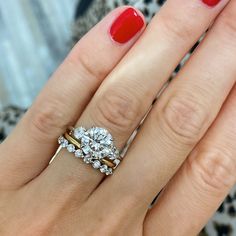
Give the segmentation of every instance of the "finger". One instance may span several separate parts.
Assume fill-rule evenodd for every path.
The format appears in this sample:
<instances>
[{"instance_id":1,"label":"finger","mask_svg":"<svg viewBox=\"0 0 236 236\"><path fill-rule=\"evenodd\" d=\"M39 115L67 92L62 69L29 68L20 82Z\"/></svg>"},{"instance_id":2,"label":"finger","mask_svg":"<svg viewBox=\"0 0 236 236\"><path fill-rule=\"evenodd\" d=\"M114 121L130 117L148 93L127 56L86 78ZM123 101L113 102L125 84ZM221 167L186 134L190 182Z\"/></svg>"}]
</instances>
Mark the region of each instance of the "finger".
<instances>
[{"instance_id":1,"label":"finger","mask_svg":"<svg viewBox=\"0 0 236 236\"><path fill-rule=\"evenodd\" d=\"M133 131L149 108L158 91L168 79L171 73L184 55L200 36L204 32L226 3L225 1L213 8L208 7L200 1L178 0L169 0L166 4L153 20L149 27L144 33L141 38L122 61L109 76L96 93L77 123L76 126L83 126L87 128L93 126L103 127L107 128L114 138L117 147L122 148ZM102 179L103 175L89 166L78 160L72 157L70 153L63 150L47 170L48 174L45 174L43 183L47 182L47 178L55 182L55 186L68 185L68 176L70 176L71 188L75 188L79 192L86 198ZM176 3L180 6L176 12ZM142 56L145 51L145 58ZM191 18L194 14L195 18Z\"/></svg>"},{"instance_id":2,"label":"finger","mask_svg":"<svg viewBox=\"0 0 236 236\"><path fill-rule=\"evenodd\" d=\"M117 147L121 148L127 140L150 106L157 92L168 78L182 57L195 42L202 33L207 29L209 25L226 3L226 1L222 2L214 8L209 8L200 1L192 1L186 0L182 1L170 0L156 17L139 40L128 54L109 76L96 93L94 97L80 118L76 126L86 126L84 127L98 126L107 128L113 136ZM70 186L80 197L80 199L86 198L97 186L103 177L100 173L81 161L74 158L68 153L62 151L59 155L46 171L41 180L44 185L49 179L54 182L54 186ZM176 12L176 3L180 6ZM145 61L142 53L145 52ZM192 18L193 14L196 18Z\"/></svg>"},{"instance_id":3,"label":"finger","mask_svg":"<svg viewBox=\"0 0 236 236\"><path fill-rule=\"evenodd\" d=\"M49 81L45 88L12 134L1 147L1 155L0 164L1 168L0 175L0 182L6 185L13 183L17 185L23 184L38 175L48 164L52 156L55 152L57 144L57 138L68 126L76 121L87 104L102 81L135 42L140 35L144 27L143 17L131 8L127 7L122 7L115 10L106 17L87 34L81 39ZM117 27L110 30L111 25L122 13L126 14L125 17L138 21L138 24L122 38L122 28L119 28L119 21Z\"/></svg>"},{"instance_id":4,"label":"finger","mask_svg":"<svg viewBox=\"0 0 236 236\"><path fill-rule=\"evenodd\" d=\"M154 207L148 214L145 220L145 227L146 235L156 235L157 233L161 235L175 235L175 231L180 235L196 235L207 222L210 217L216 210L236 181L236 148L235 144L236 136L236 109L236 85L230 95L219 116L205 137L200 142L171 181L167 186ZM167 220L169 225L173 225L175 227L164 227Z\"/></svg>"},{"instance_id":5,"label":"finger","mask_svg":"<svg viewBox=\"0 0 236 236\"><path fill-rule=\"evenodd\" d=\"M181 59L188 51L197 40L205 31L226 3L225 1L218 5L214 9L210 9L199 1L185 1L179 1L180 6L176 12L177 1L167 1L163 8L154 18L147 29L142 38L115 69L109 77L97 92L85 111L80 118L78 123L87 126L95 125L105 127L112 133L115 138L117 146L122 148L133 131L137 126L150 107L158 92L169 78ZM145 52L145 59L142 53ZM195 18L191 19L194 14Z\"/></svg>"},{"instance_id":6,"label":"finger","mask_svg":"<svg viewBox=\"0 0 236 236\"><path fill-rule=\"evenodd\" d=\"M181 58L204 31L226 3L224 1L215 8L210 9L200 2L185 0L178 1L174 0L170 0L163 9L160 18L155 18L148 31L144 33L142 37L129 54L106 80L102 86L104 86L98 93L104 88L104 95L110 88L115 93L115 89L108 84L114 83L114 87L122 87L116 81L124 81L124 86L128 94L129 89L133 87L137 88L138 84L142 85L149 84L147 91L151 90L155 85L156 95L157 91L167 79L178 62ZM88 209L83 207L87 219L94 218L94 213L93 209L97 211L101 217L98 220L107 218L112 225L118 221L112 217L116 216L119 217L118 223L121 218L128 219L123 216L128 212L119 212L119 210L125 211L127 204L120 207L120 203L127 194L123 191L124 196L120 195L120 189L115 194L120 196L120 199L112 205L108 204L115 192L109 191L105 195L101 194L99 199L92 197L91 193L101 180L102 176L96 171L71 155L65 152L61 152L51 164L39 177L35 179L33 189L41 195L49 196L61 205L65 201L70 203L67 208L69 212L77 210L88 197L91 196L87 205ZM99 114L94 114L93 119L85 116L86 112L91 115L92 106L88 105L84 114L79 121L76 126L82 125L88 127L96 125L111 129L108 123L98 123ZM117 145L122 145L123 139L119 142L116 130L111 130ZM150 95L149 92L144 93L140 91L140 97L144 94L149 95L150 102L155 95ZM111 107L119 114L120 108L111 103ZM181 19L182 15L187 17L182 20L177 22L183 22L180 25L176 24L177 19ZM112 213L117 212L117 214L107 216L108 212L108 205ZM173 17L173 21L166 26L164 22ZM182 31L185 32L191 32L190 37L186 37L187 33L181 35ZM132 215L137 213L134 204L134 211L129 211ZM197 22L190 16L196 15ZM176 4L181 5L176 12ZM136 76L138 78L136 86L134 84ZM123 127L124 135L128 135ZM44 203L47 204L49 200L45 199ZM142 53L145 52L145 61ZM162 23L157 27L160 20ZM164 63L163 61L169 61L169 63ZM100 99L102 107L102 96ZM188 18L192 19L191 21L187 21ZM134 83L129 83L130 79ZM94 95L96 100L98 95ZM145 109L151 105L149 103ZM128 109L132 109L131 104ZM106 206L103 205L106 201ZM122 119L124 117L118 116ZM185 24L186 22L191 24Z\"/></svg>"},{"instance_id":7,"label":"finger","mask_svg":"<svg viewBox=\"0 0 236 236\"><path fill-rule=\"evenodd\" d=\"M114 196L106 202L111 206L117 202L124 204L131 199L139 206L141 205L146 209L155 196L169 180L179 167L209 127L215 118L232 87L235 82L236 74L236 45L234 41L235 33L235 12L236 2L232 1L219 18L205 39L192 57L185 66L167 88L149 114L130 148L126 156L112 178L106 179L96 191L93 198L101 199L101 197L109 194ZM220 47L224 44L224 48Z\"/></svg>"}]
</instances>

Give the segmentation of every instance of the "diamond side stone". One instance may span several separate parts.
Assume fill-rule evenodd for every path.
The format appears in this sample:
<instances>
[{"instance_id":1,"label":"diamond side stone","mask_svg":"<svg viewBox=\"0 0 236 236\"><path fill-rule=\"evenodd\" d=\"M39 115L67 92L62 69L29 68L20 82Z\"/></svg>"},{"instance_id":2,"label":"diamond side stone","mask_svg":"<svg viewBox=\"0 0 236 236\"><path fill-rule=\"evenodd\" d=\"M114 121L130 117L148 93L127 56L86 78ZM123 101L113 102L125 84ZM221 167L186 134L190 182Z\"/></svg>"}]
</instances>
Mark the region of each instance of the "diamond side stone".
<instances>
[{"instance_id":1,"label":"diamond side stone","mask_svg":"<svg viewBox=\"0 0 236 236\"><path fill-rule=\"evenodd\" d=\"M84 157L83 156L83 154L81 150L79 149L75 151L75 157L80 158Z\"/></svg>"},{"instance_id":2,"label":"diamond side stone","mask_svg":"<svg viewBox=\"0 0 236 236\"><path fill-rule=\"evenodd\" d=\"M95 169L96 169L100 168L101 164L100 161L94 161L92 165Z\"/></svg>"},{"instance_id":3,"label":"diamond side stone","mask_svg":"<svg viewBox=\"0 0 236 236\"><path fill-rule=\"evenodd\" d=\"M68 152L72 153L75 152L75 146L73 144L69 144L67 147Z\"/></svg>"},{"instance_id":4,"label":"diamond side stone","mask_svg":"<svg viewBox=\"0 0 236 236\"><path fill-rule=\"evenodd\" d=\"M108 166L106 165L102 165L100 168L101 173L104 173L108 170Z\"/></svg>"}]
</instances>

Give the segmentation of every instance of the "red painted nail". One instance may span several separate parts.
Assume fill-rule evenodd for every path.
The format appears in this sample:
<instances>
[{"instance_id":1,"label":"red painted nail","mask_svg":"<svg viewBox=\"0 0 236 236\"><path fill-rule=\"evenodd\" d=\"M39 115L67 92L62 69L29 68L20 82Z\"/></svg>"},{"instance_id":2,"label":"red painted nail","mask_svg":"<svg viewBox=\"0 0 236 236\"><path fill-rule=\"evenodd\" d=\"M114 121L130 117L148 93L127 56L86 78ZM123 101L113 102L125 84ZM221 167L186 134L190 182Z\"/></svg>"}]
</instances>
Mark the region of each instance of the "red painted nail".
<instances>
[{"instance_id":1,"label":"red painted nail","mask_svg":"<svg viewBox=\"0 0 236 236\"><path fill-rule=\"evenodd\" d=\"M142 29L144 25L144 21L143 19L134 8L128 8L116 19L112 25L110 30L110 34L113 40L119 43L125 43L129 41L132 38Z\"/></svg>"},{"instance_id":2,"label":"red painted nail","mask_svg":"<svg viewBox=\"0 0 236 236\"><path fill-rule=\"evenodd\" d=\"M211 7L215 6L222 0L202 0L203 2L204 3Z\"/></svg>"}]
</instances>

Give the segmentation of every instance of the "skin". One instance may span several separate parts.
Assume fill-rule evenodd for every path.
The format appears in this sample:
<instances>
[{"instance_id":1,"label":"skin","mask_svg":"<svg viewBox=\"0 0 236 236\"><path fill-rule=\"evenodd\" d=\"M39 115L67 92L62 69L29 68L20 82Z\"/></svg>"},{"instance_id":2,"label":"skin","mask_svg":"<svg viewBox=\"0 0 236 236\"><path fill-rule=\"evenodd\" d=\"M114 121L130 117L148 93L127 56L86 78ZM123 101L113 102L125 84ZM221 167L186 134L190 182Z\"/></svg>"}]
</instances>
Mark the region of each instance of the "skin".
<instances>
[{"instance_id":1,"label":"skin","mask_svg":"<svg viewBox=\"0 0 236 236\"><path fill-rule=\"evenodd\" d=\"M45 235L133 235L173 235L188 236L197 234L217 208L235 182L236 156L235 142L236 138L235 112L236 48L236 2L223 0L214 9L204 5L201 1L179 0L169 0L146 29L126 44L121 45L111 41L107 32L112 22L126 7L119 8L112 12L96 26L78 43L52 77L27 113L13 132L0 146L0 235L40 236ZM122 163L112 176L107 178L65 151L61 151L49 165L50 160L57 149L56 139L70 125L90 127L95 126L105 127L112 133L117 147L122 148L132 133L149 110L150 111L126 155ZM181 59L211 24L211 28L204 40L177 76L164 91L155 104L151 107L152 102L167 80L174 69ZM155 196L164 188L155 205L150 210L149 206Z\"/></svg>"}]
</instances>

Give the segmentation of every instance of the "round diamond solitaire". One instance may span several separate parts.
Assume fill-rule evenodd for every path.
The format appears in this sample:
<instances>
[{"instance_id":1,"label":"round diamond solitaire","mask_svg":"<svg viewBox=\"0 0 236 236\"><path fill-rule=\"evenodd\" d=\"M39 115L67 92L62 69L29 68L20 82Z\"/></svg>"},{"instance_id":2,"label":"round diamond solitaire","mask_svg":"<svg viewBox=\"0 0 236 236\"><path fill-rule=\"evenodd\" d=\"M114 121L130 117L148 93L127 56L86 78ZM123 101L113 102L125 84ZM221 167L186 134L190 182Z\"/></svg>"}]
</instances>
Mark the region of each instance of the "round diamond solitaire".
<instances>
[{"instance_id":1,"label":"round diamond solitaire","mask_svg":"<svg viewBox=\"0 0 236 236\"><path fill-rule=\"evenodd\" d=\"M98 169L102 173L107 175L111 175L116 168L121 162L121 158L118 150L114 144L112 135L105 129L100 127L93 127L89 129L85 129L84 127L80 127L76 128L70 128L68 132L58 138L58 142L62 147L67 149L69 153L74 153L74 156L81 159L86 163L91 165L94 169Z\"/></svg>"},{"instance_id":2,"label":"round diamond solitaire","mask_svg":"<svg viewBox=\"0 0 236 236\"><path fill-rule=\"evenodd\" d=\"M113 140L111 135L106 129L97 127L93 127L87 130L87 132L84 128L79 128L74 130L74 137L75 135L75 131L78 130L77 133L82 134L76 136L80 138L78 138L81 142L82 149L85 155L90 155L92 159L96 159L99 160L110 155L112 155L113 149Z\"/></svg>"}]
</instances>

